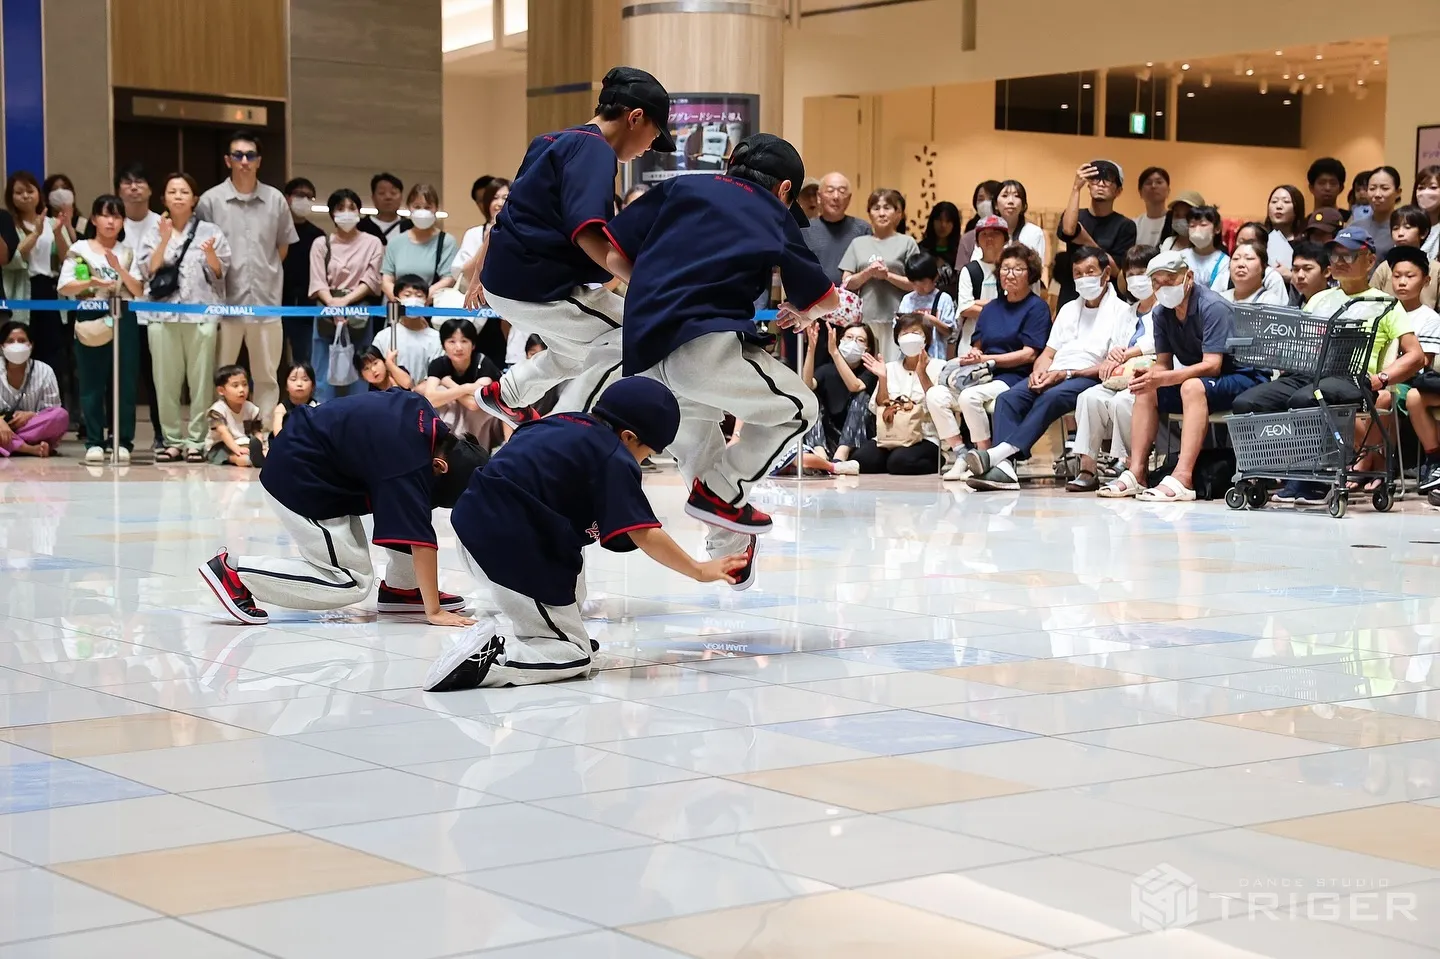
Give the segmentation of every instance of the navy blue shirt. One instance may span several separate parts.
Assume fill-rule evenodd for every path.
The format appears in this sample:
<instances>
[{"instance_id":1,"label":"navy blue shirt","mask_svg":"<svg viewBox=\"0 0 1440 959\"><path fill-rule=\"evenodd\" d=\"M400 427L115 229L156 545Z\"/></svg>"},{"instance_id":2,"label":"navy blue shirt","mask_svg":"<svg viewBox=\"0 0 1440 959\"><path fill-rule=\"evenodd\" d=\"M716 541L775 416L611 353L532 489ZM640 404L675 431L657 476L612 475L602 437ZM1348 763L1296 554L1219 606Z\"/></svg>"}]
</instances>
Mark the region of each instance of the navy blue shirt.
<instances>
[{"instance_id":1,"label":"navy blue shirt","mask_svg":"<svg viewBox=\"0 0 1440 959\"><path fill-rule=\"evenodd\" d=\"M618 161L615 152L594 124L538 136L532 141L513 183L507 200L488 237L489 244L481 275L482 286L502 297L528 302L544 302L563 299L579 284L607 282L611 276L575 244L575 238L587 225L607 223L613 212Z\"/></svg>"},{"instance_id":2,"label":"navy blue shirt","mask_svg":"<svg viewBox=\"0 0 1440 959\"><path fill-rule=\"evenodd\" d=\"M1052 322L1048 304L1032 291L1017 304L1002 295L990 301L981 309L972 338L972 346L977 346L985 355L998 355L1017 351L1028 346L1036 350L1037 357L1046 347L1051 330ZM995 370L994 378L1012 387L1028 379L1034 364L1028 364L1022 367Z\"/></svg>"},{"instance_id":3,"label":"navy blue shirt","mask_svg":"<svg viewBox=\"0 0 1440 959\"><path fill-rule=\"evenodd\" d=\"M640 467L609 426L587 415L562 413L520 427L507 442L473 478L452 511L451 520L458 539L492 582L554 607L574 604L577 579L582 569L581 548L596 540L608 549L620 552L636 549L628 534L636 530L661 527L641 487Z\"/></svg>"},{"instance_id":4,"label":"navy blue shirt","mask_svg":"<svg viewBox=\"0 0 1440 959\"><path fill-rule=\"evenodd\" d=\"M606 231L614 247L634 265L625 304L623 372L628 376L650 369L683 344L708 333L733 331L760 345L766 342L754 323L755 300L770 288L773 268L780 267L787 299L804 310L825 297L833 286L786 207L773 194L751 182L718 175L695 174L668 179L638 198L609 224Z\"/></svg>"},{"instance_id":5,"label":"navy blue shirt","mask_svg":"<svg viewBox=\"0 0 1440 959\"><path fill-rule=\"evenodd\" d=\"M1174 309L1158 306L1152 311L1156 354L1171 354L1176 365L1192 366L1201 362L1205 353L1224 354L1220 376L1236 371L1234 361L1228 350L1227 341L1236 334L1233 305L1218 293L1198 282L1192 286L1186 317L1182 324Z\"/></svg>"},{"instance_id":6,"label":"navy blue shirt","mask_svg":"<svg viewBox=\"0 0 1440 959\"><path fill-rule=\"evenodd\" d=\"M448 429L425 398L411 391L395 388L339 398L314 407L298 406L286 417L285 429L273 439L260 478L263 487L283 506L309 519L320 520L374 513L373 543L393 547L438 546L431 520L434 448Z\"/></svg>"}]
</instances>

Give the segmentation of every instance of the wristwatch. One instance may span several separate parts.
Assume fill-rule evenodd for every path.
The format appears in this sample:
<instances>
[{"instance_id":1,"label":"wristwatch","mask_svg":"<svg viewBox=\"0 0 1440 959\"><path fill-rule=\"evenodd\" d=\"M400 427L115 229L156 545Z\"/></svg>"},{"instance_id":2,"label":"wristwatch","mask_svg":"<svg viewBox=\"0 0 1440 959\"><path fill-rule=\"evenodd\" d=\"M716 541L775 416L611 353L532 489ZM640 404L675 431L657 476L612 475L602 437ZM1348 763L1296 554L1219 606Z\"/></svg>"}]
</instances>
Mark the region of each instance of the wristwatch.
<instances>
[{"instance_id":1,"label":"wristwatch","mask_svg":"<svg viewBox=\"0 0 1440 959\"><path fill-rule=\"evenodd\" d=\"M1378 378L1381 382L1383 386L1388 386L1390 379L1390 375L1386 372L1383 371L1378 374Z\"/></svg>"},{"instance_id":2,"label":"wristwatch","mask_svg":"<svg viewBox=\"0 0 1440 959\"><path fill-rule=\"evenodd\" d=\"M1065 379L1068 381L1073 375L1073 370L1065 370Z\"/></svg>"}]
</instances>

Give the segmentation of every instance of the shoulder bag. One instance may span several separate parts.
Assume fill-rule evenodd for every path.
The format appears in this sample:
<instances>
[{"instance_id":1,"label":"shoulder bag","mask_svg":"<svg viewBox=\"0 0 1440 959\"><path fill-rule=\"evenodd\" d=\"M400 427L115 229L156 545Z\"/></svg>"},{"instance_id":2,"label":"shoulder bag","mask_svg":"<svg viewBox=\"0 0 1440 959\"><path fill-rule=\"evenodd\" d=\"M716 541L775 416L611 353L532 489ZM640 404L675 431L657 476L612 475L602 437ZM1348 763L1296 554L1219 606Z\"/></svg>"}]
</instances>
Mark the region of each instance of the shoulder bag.
<instances>
[{"instance_id":1,"label":"shoulder bag","mask_svg":"<svg viewBox=\"0 0 1440 959\"><path fill-rule=\"evenodd\" d=\"M877 418L877 445L883 449L895 449L913 447L924 439L923 425L927 414L923 403L919 403L908 397L896 397L885 404Z\"/></svg>"},{"instance_id":2,"label":"shoulder bag","mask_svg":"<svg viewBox=\"0 0 1440 959\"><path fill-rule=\"evenodd\" d=\"M155 271L148 285L147 291L150 300L157 302L166 301L179 292L181 264L189 249L198 229L199 220L192 217L190 228L178 255L172 263L168 261Z\"/></svg>"},{"instance_id":3,"label":"shoulder bag","mask_svg":"<svg viewBox=\"0 0 1440 959\"><path fill-rule=\"evenodd\" d=\"M316 331L323 341L334 338L336 322L334 316L321 316L316 318ZM352 330L361 331L369 326L371 319L368 315L346 316L346 325ZM325 240L324 258L323 267L327 284L330 279L331 251L332 235L326 235ZM341 297L349 295L350 289L331 287L329 292L332 297ZM368 297L352 305L357 306L369 306L372 299Z\"/></svg>"}]
</instances>

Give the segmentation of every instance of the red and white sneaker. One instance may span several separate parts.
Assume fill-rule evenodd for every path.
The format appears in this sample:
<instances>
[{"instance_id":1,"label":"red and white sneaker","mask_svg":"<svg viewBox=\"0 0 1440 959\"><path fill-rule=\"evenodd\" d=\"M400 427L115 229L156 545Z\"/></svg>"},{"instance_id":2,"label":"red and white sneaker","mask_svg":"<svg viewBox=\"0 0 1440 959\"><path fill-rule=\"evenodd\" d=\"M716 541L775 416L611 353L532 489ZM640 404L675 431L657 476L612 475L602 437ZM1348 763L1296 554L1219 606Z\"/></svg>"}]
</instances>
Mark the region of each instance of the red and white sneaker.
<instances>
[{"instance_id":1,"label":"red and white sneaker","mask_svg":"<svg viewBox=\"0 0 1440 959\"><path fill-rule=\"evenodd\" d=\"M256 605L253 596L240 580L237 573L228 563L228 551L223 548L218 554L199 567L199 573L224 607L238 622L249 625L264 625L268 623L268 614Z\"/></svg>"},{"instance_id":2,"label":"red and white sneaker","mask_svg":"<svg viewBox=\"0 0 1440 959\"><path fill-rule=\"evenodd\" d=\"M730 585L733 591L745 591L755 584L757 577L758 538L751 535L744 553L748 559L748 563L735 573L736 581Z\"/></svg>"},{"instance_id":3,"label":"red and white sneaker","mask_svg":"<svg viewBox=\"0 0 1440 959\"><path fill-rule=\"evenodd\" d=\"M399 613L425 613L425 608L423 599L418 588L411 589L392 588L382 581L378 587L377 608L378 612ZM456 611L466 608L467 602L464 597L440 591L440 609L445 610Z\"/></svg>"},{"instance_id":4,"label":"red and white sneaker","mask_svg":"<svg viewBox=\"0 0 1440 959\"><path fill-rule=\"evenodd\" d=\"M696 479L685 507L685 513L710 525L746 535L760 535L770 532L773 526L771 517L748 504L738 507L727 504Z\"/></svg>"},{"instance_id":5,"label":"red and white sneaker","mask_svg":"<svg viewBox=\"0 0 1440 959\"><path fill-rule=\"evenodd\" d=\"M543 417L532 407L512 407L503 400L500 380L495 380L475 390L475 399L478 405L488 413L500 419L515 428Z\"/></svg>"}]
</instances>

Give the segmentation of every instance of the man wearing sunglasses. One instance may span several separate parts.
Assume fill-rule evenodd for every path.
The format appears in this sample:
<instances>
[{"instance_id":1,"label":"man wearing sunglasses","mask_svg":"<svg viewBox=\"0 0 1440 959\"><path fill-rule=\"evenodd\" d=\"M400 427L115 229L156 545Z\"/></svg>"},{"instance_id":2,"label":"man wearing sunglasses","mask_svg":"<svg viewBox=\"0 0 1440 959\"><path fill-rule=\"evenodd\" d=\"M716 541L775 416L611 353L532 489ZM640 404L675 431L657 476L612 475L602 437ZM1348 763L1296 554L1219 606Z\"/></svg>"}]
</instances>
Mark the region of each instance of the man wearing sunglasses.
<instances>
[{"instance_id":1,"label":"man wearing sunglasses","mask_svg":"<svg viewBox=\"0 0 1440 959\"><path fill-rule=\"evenodd\" d=\"M280 306L283 288L283 262L290 245L299 241L289 203L279 190L258 181L263 146L256 135L241 131L231 136L224 159L231 176L203 194L196 208L197 216L218 226L230 243L232 258L224 277L227 304L245 306ZM243 343L249 354L249 371L255 386L255 402L262 409L272 409L279 401L277 372L283 349L283 328L279 317L234 316L221 318L218 331L217 364L235 364Z\"/></svg>"}]
</instances>

